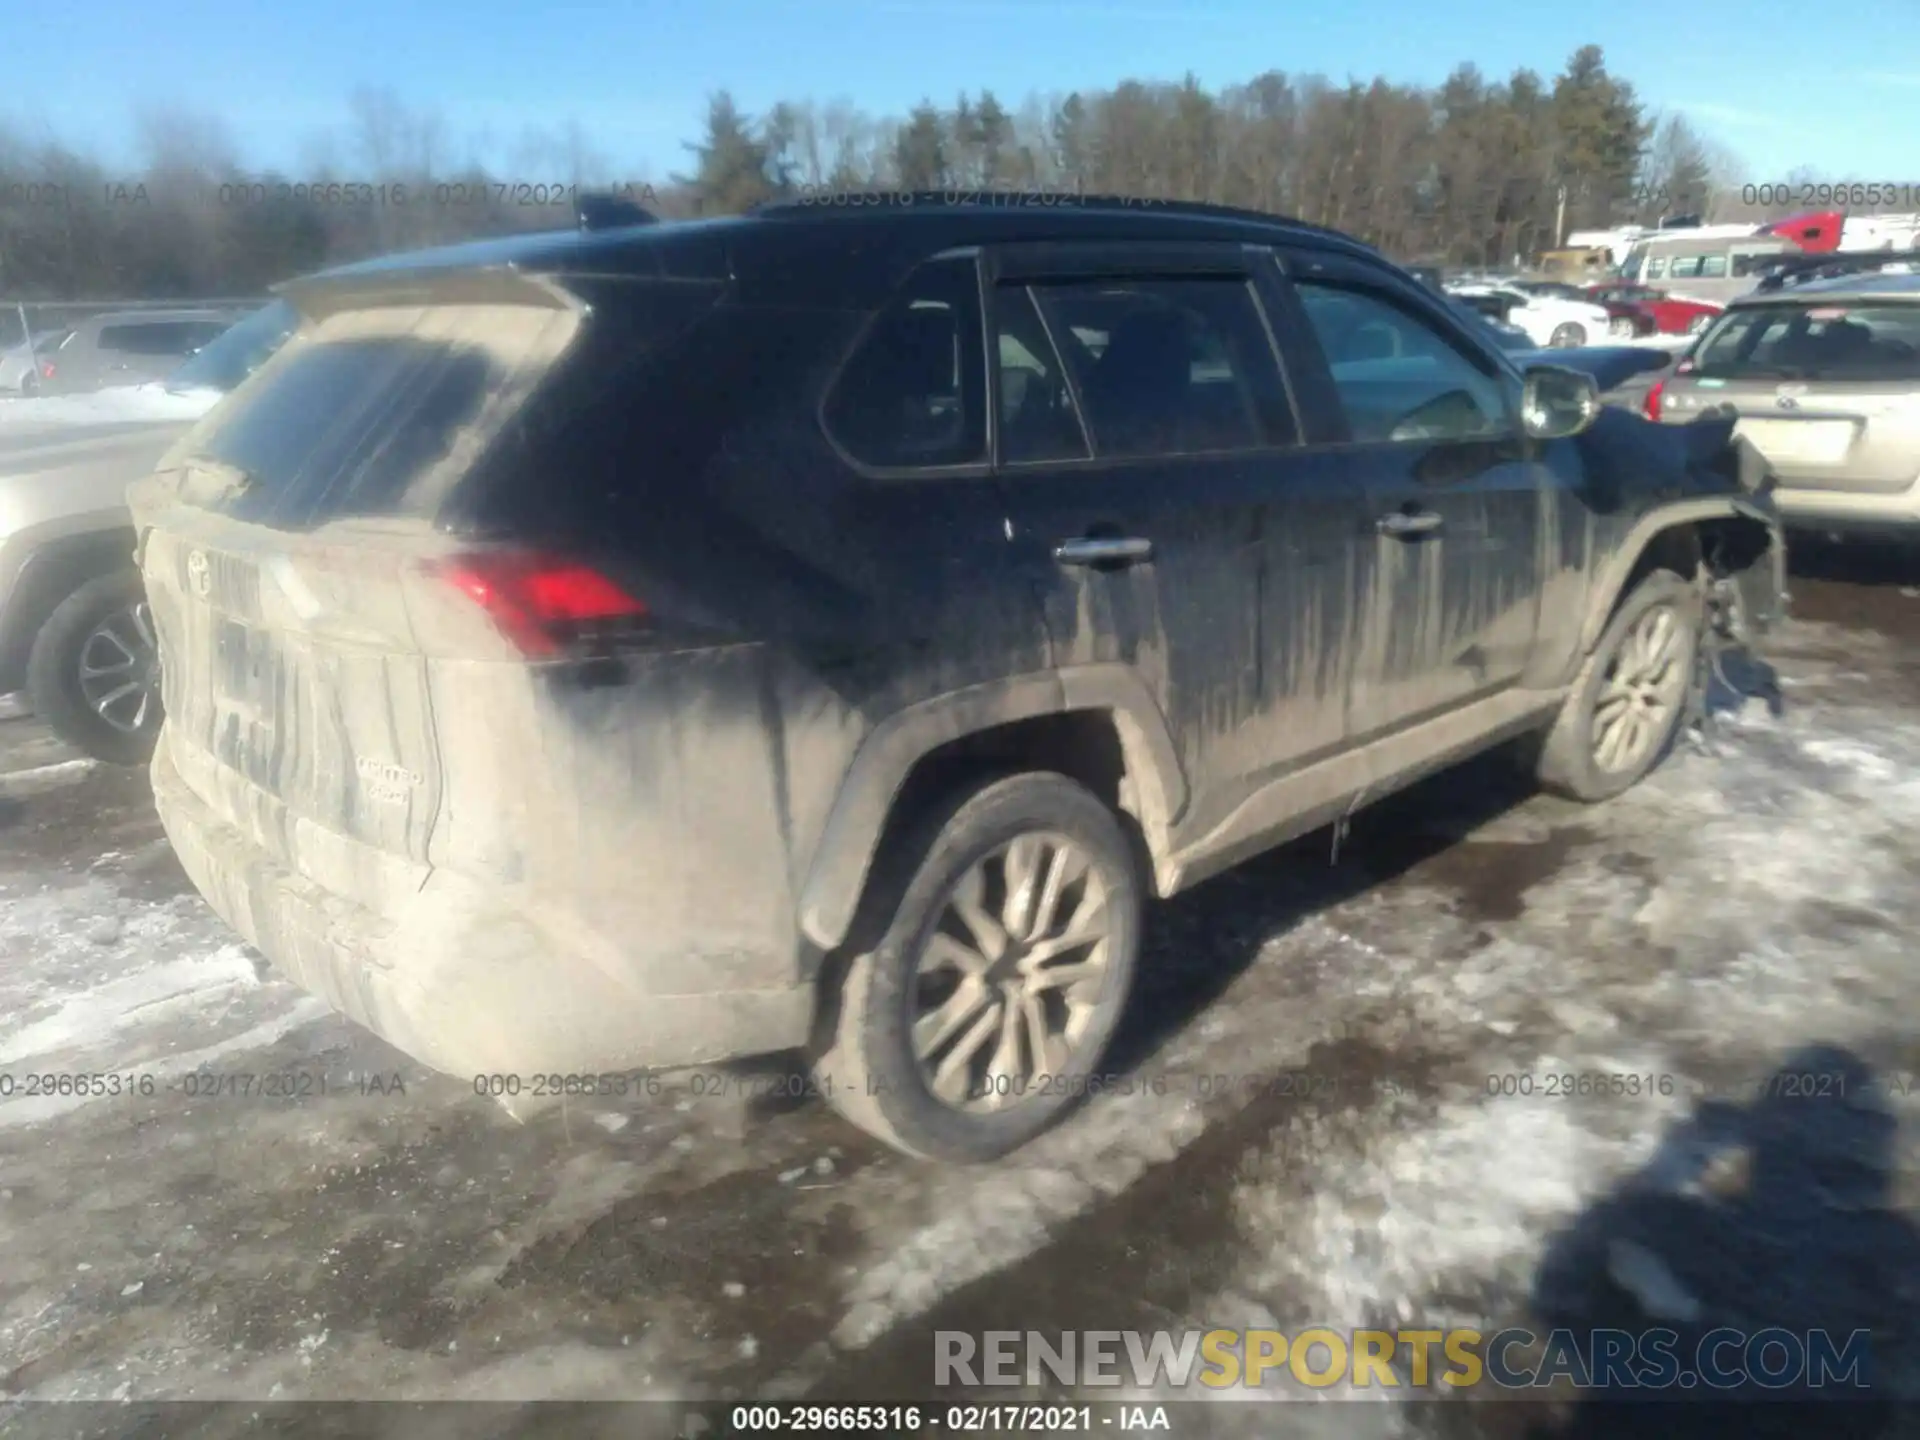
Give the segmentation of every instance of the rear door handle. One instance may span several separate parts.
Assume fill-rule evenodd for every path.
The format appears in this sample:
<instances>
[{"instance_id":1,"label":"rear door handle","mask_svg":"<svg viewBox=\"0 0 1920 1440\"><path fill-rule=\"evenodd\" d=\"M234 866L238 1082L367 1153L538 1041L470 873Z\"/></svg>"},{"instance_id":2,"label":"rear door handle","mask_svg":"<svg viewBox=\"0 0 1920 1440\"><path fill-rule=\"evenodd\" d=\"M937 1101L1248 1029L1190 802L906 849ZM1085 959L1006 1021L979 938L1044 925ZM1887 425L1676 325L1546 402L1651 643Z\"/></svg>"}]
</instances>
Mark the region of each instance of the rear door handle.
<instances>
[{"instance_id":1,"label":"rear door handle","mask_svg":"<svg viewBox=\"0 0 1920 1440\"><path fill-rule=\"evenodd\" d=\"M1407 512L1399 511L1380 517L1376 523L1380 533L1400 537L1430 533L1441 528L1444 519L1439 514L1428 511Z\"/></svg>"},{"instance_id":2,"label":"rear door handle","mask_svg":"<svg viewBox=\"0 0 1920 1440\"><path fill-rule=\"evenodd\" d=\"M1105 538L1086 537L1062 542L1054 550L1055 560L1064 565L1132 564L1152 558L1152 543L1145 538L1131 537Z\"/></svg>"}]
</instances>

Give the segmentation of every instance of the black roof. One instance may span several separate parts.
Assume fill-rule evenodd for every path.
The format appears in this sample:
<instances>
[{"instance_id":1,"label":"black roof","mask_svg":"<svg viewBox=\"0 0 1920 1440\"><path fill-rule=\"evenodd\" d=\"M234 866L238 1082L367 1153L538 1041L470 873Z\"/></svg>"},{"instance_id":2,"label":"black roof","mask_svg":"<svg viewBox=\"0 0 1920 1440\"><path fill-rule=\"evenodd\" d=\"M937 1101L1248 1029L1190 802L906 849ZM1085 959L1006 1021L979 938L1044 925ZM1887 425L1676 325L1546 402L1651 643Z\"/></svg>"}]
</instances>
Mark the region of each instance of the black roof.
<instances>
[{"instance_id":1,"label":"black roof","mask_svg":"<svg viewBox=\"0 0 1920 1440\"><path fill-rule=\"evenodd\" d=\"M533 233L396 254L328 270L280 287L295 300L318 292L405 285L461 272L490 270L553 278L614 276L734 282L745 298L863 309L885 297L911 267L941 250L979 244L1067 240L1188 240L1299 245L1365 255L1377 253L1341 233L1277 216L1216 206L1107 197L986 194L971 198L940 192L875 192L872 203L786 203L762 207L745 216Z\"/></svg>"}]
</instances>

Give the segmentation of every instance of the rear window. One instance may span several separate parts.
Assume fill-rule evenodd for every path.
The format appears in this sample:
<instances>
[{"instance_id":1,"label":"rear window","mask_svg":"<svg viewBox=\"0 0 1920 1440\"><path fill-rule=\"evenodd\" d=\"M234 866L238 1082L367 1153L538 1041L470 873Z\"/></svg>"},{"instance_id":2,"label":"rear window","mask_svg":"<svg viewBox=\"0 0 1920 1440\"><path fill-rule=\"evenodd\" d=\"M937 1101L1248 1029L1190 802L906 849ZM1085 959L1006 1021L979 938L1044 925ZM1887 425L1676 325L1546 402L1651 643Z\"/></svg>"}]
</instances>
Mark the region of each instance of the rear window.
<instances>
[{"instance_id":1,"label":"rear window","mask_svg":"<svg viewBox=\"0 0 1920 1440\"><path fill-rule=\"evenodd\" d=\"M1920 304L1852 303L1841 302L1825 304L1784 304L1735 309L1726 313L1690 360L1689 374L1710 378L1847 379L1905 381L1920 379Z\"/></svg>"},{"instance_id":2,"label":"rear window","mask_svg":"<svg viewBox=\"0 0 1920 1440\"><path fill-rule=\"evenodd\" d=\"M215 506L244 519L295 529L350 515L431 515L495 433L564 351L579 323L572 312L531 305L394 307L334 315L293 341L236 391L233 403L193 447L193 457L232 470Z\"/></svg>"}]
</instances>

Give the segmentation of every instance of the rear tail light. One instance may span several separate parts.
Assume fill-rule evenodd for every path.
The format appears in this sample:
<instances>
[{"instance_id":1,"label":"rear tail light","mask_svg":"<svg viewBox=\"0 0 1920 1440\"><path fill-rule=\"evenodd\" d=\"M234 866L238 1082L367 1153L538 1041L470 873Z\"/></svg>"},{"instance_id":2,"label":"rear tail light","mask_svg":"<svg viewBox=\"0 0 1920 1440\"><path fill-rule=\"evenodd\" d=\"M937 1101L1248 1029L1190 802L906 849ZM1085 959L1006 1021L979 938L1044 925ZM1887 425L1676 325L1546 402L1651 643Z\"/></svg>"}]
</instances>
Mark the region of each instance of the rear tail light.
<instances>
[{"instance_id":1,"label":"rear tail light","mask_svg":"<svg viewBox=\"0 0 1920 1440\"><path fill-rule=\"evenodd\" d=\"M48 361L41 364L41 373L43 378L52 379L56 372L56 367L53 362Z\"/></svg>"},{"instance_id":2,"label":"rear tail light","mask_svg":"<svg viewBox=\"0 0 1920 1440\"><path fill-rule=\"evenodd\" d=\"M616 633L648 618L648 608L603 574L585 564L544 554L515 551L492 551L462 555L435 563L435 573L481 606L522 652L530 656L558 656L579 640Z\"/></svg>"},{"instance_id":3,"label":"rear tail light","mask_svg":"<svg viewBox=\"0 0 1920 1440\"><path fill-rule=\"evenodd\" d=\"M1644 402L1644 412L1649 421L1660 422L1662 414L1663 396L1667 382L1664 378L1655 382L1649 387Z\"/></svg>"}]
</instances>

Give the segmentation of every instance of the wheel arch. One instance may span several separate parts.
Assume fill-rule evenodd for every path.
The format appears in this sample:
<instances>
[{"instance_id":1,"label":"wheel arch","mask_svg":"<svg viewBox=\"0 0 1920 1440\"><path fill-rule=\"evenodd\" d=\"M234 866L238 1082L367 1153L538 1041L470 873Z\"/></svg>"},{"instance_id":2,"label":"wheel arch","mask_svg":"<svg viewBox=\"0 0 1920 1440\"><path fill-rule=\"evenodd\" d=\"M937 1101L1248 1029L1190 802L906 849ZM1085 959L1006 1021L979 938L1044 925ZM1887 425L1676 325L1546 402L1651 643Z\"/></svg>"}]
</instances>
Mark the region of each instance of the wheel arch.
<instances>
[{"instance_id":1,"label":"wheel arch","mask_svg":"<svg viewBox=\"0 0 1920 1440\"><path fill-rule=\"evenodd\" d=\"M1186 806L1187 784L1168 726L1149 689L1129 667L1117 664L1087 666L993 682L921 703L885 720L863 741L848 770L800 890L799 920L802 931L823 953L839 948L851 931L877 855L892 837L928 804L960 785L1019 768L1055 770L1087 785L1130 823L1150 865L1167 852L1167 832Z\"/></svg>"},{"instance_id":2,"label":"wheel arch","mask_svg":"<svg viewBox=\"0 0 1920 1440\"><path fill-rule=\"evenodd\" d=\"M37 540L23 561L0 611L0 691L12 690L24 682L25 668L35 638L59 604L85 583L121 568L134 569L135 532L124 516L122 524L62 533L56 530Z\"/></svg>"},{"instance_id":3,"label":"wheel arch","mask_svg":"<svg viewBox=\"0 0 1920 1440\"><path fill-rule=\"evenodd\" d=\"M1639 520L1606 563L1600 582L1594 588L1567 678L1575 674L1634 585L1651 569L1668 568L1690 580L1700 580L1715 539L1729 533L1740 537L1753 530L1770 537L1773 526L1762 513L1729 495L1686 500L1663 506Z\"/></svg>"}]
</instances>

